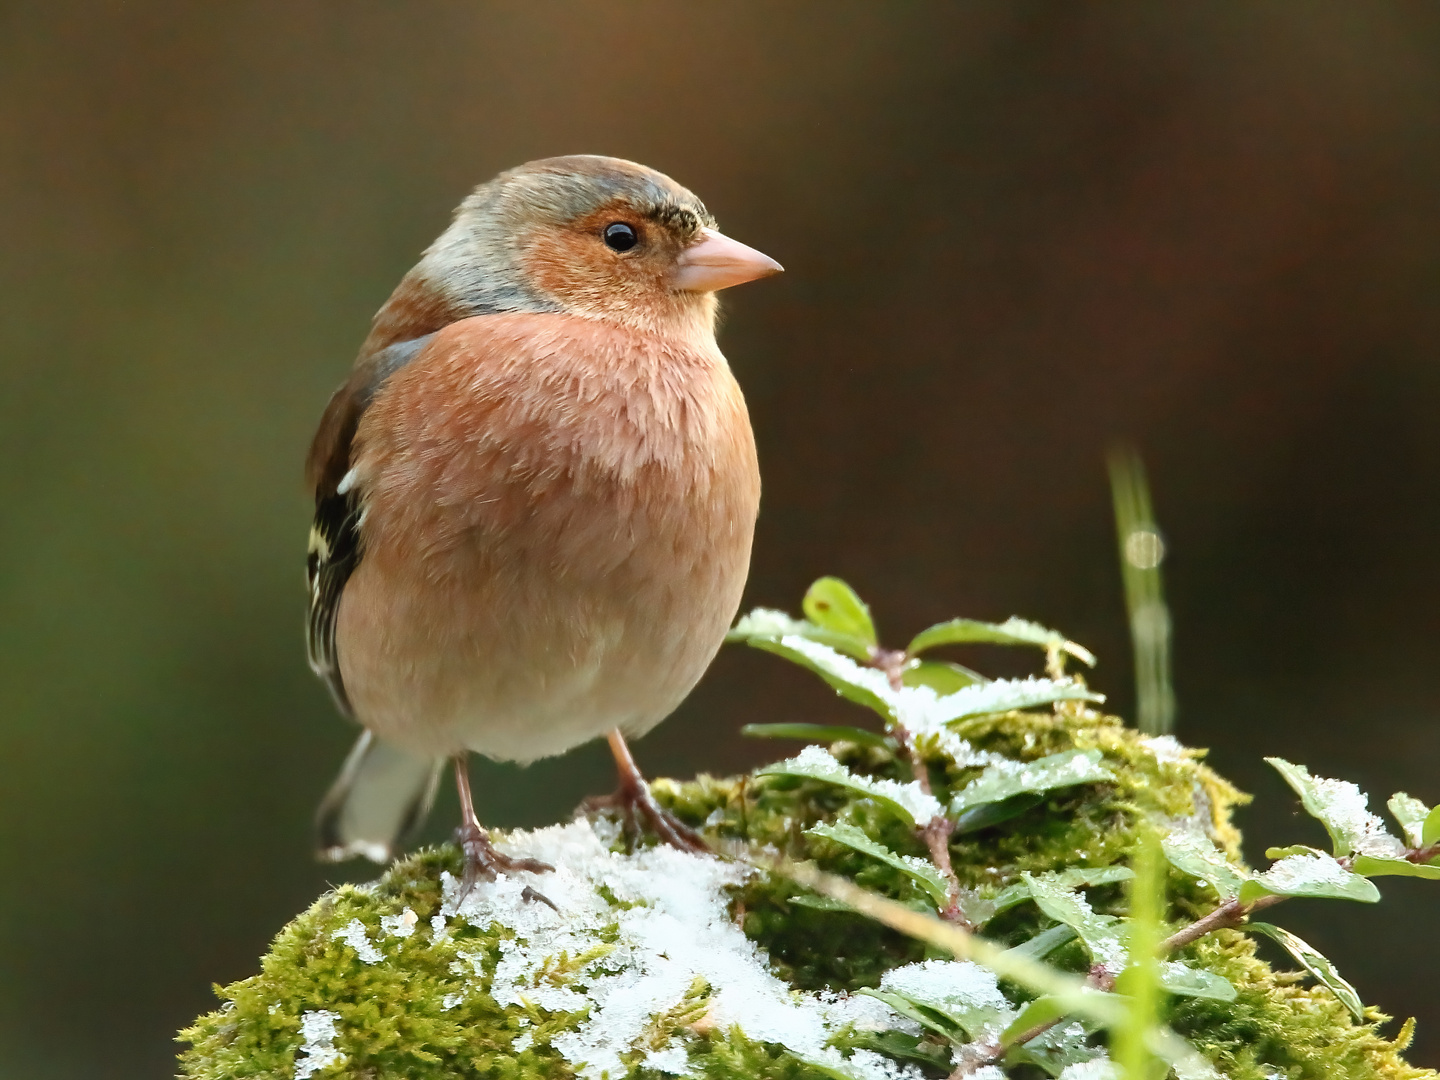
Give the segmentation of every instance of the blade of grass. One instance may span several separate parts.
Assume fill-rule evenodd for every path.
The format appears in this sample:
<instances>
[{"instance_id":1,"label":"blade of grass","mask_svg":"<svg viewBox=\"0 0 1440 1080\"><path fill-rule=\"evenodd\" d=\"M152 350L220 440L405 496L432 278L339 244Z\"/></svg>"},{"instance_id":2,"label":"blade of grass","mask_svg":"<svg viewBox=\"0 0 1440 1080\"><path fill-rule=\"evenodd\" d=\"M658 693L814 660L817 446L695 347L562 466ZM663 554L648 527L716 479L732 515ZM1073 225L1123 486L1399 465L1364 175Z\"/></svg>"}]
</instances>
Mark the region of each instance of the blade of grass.
<instances>
[{"instance_id":1,"label":"blade of grass","mask_svg":"<svg viewBox=\"0 0 1440 1080\"><path fill-rule=\"evenodd\" d=\"M1165 545L1155 523L1143 465L1137 453L1131 448L1116 448L1109 457L1109 471L1127 610L1133 645L1137 694L1137 721L1139 729L1147 735L1169 734L1174 728L1175 702L1171 679L1171 620L1164 599L1160 567L1165 555Z\"/></svg>"}]
</instances>

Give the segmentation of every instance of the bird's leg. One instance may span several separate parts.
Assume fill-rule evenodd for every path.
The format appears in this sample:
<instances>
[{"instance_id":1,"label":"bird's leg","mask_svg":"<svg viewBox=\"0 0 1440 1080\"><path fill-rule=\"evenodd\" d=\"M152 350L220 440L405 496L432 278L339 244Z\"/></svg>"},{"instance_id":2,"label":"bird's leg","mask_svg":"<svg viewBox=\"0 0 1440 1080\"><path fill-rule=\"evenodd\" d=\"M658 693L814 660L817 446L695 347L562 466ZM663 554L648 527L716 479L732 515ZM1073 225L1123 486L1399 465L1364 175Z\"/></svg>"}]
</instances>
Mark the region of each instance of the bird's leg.
<instances>
[{"instance_id":1,"label":"bird's leg","mask_svg":"<svg viewBox=\"0 0 1440 1080\"><path fill-rule=\"evenodd\" d=\"M454 834L463 854L464 867L461 887L456 903L461 904L481 879L493 881L500 872L527 871L541 873L553 871L554 867L534 859L509 857L494 847L486 830L480 825L474 809L468 773L467 753L460 753L453 758L455 777L460 803L462 821ZM554 904L541 894L527 886L523 894L526 899L542 902L554 908Z\"/></svg>"},{"instance_id":2,"label":"bird's leg","mask_svg":"<svg viewBox=\"0 0 1440 1080\"><path fill-rule=\"evenodd\" d=\"M627 830L633 833L637 827L637 813L664 842L680 850L697 853L708 852L709 848L700 834L659 805L633 759L623 735L619 729L613 729L607 736L618 770L620 786L616 793L610 796L586 800L582 805L583 809L608 807L619 808L624 815Z\"/></svg>"}]
</instances>

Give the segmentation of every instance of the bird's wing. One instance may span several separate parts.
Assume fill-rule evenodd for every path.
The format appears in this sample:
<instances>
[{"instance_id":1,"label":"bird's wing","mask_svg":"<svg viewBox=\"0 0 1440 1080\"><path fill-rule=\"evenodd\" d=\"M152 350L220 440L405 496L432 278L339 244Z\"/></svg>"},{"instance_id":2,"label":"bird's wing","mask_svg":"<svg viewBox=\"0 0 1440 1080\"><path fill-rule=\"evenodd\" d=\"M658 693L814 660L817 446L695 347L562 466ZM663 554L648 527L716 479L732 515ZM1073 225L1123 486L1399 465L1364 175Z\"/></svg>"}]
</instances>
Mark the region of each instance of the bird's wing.
<instances>
[{"instance_id":1,"label":"bird's wing","mask_svg":"<svg viewBox=\"0 0 1440 1080\"><path fill-rule=\"evenodd\" d=\"M386 379L416 356L434 335L430 334L389 346L363 361L332 397L313 442L307 464L307 475L315 496L315 511L310 532L307 565L309 600L307 646L310 667L325 681L341 711L350 716L352 712L341 674L336 643L336 621L343 588L362 558L359 525L363 510L363 490L350 471L351 446L361 417Z\"/></svg>"},{"instance_id":2,"label":"bird's wing","mask_svg":"<svg viewBox=\"0 0 1440 1080\"><path fill-rule=\"evenodd\" d=\"M341 861L359 855L381 864L386 864L425 821L434 799L444 758L418 758L379 741L370 731L363 731L317 812L316 821L319 858L328 861Z\"/></svg>"}]
</instances>

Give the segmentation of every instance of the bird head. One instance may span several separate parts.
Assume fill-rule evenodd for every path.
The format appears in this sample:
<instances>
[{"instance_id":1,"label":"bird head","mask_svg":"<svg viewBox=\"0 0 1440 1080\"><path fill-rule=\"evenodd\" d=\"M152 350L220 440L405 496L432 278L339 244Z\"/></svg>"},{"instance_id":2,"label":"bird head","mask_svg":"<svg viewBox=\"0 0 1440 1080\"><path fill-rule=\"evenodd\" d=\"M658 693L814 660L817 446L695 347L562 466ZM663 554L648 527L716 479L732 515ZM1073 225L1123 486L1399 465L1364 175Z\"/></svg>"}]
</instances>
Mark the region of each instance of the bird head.
<instances>
[{"instance_id":1,"label":"bird head","mask_svg":"<svg viewBox=\"0 0 1440 1080\"><path fill-rule=\"evenodd\" d=\"M503 173L475 190L459 207L451 227L430 248L415 271L427 287L445 294L446 307L460 315L502 311L560 311L662 333L713 332L717 290L781 271L778 262L720 233L701 200L665 175L630 161L589 154L537 160Z\"/></svg>"}]
</instances>

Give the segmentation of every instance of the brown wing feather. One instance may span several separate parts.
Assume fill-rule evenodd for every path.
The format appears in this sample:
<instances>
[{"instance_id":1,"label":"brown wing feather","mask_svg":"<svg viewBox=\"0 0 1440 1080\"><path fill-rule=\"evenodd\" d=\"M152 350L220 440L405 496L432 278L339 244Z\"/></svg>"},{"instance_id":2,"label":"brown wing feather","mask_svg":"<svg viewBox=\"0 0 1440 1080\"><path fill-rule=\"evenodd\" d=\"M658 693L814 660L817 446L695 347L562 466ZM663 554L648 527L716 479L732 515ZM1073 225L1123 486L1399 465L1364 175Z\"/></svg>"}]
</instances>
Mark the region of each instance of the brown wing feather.
<instances>
[{"instance_id":1,"label":"brown wing feather","mask_svg":"<svg viewBox=\"0 0 1440 1080\"><path fill-rule=\"evenodd\" d=\"M350 468L351 444L361 416L386 379L418 354L434 334L394 344L361 361L348 381L333 394L311 447L306 472L316 500L307 556L307 580L309 595L307 646L310 667L325 681L341 711L348 715L352 712L340 672L335 632L339 603L345 585L362 556L358 524L363 511L363 493L358 485L344 483Z\"/></svg>"}]
</instances>

